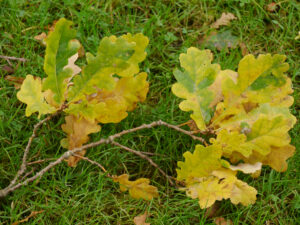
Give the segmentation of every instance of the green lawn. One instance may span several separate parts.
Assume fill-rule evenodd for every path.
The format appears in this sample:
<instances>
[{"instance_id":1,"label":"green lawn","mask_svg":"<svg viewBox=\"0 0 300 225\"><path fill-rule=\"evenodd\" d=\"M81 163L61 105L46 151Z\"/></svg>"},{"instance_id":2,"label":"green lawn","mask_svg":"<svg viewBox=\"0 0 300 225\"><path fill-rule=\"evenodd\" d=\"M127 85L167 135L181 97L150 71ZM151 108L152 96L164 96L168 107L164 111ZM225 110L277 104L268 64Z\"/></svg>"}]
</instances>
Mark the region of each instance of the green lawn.
<instances>
[{"instance_id":1,"label":"green lawn","mask_svg":"<svg viewBox=\"0 0 300 225\"><path fill-rule=\"evenodd\" d=\"M263 53L278 53L287 55L287 61L290 65L289 76L293 79L295 103L292 108L293 114L299 118L300 96L299 92L300 82L299 54L300 41L294 40L300 29L300 4L295 1L274 1L279 3L275 12L268 12L265 6L272 1L256 0L229 0L225 1L183 0L156 1L144 0L128 1L122 0L95 1L69 0L62 1L20 0L0 0L0 55L23 57L28 60L24 62L11 61L15 70L13 76L24 77L28 74L45 77L43 70L43 57L46 50L33 37L47 30L47 25L62 17L73 21L78 32L78 37L87 52L95 53L100 39L109 35L121 35L128 32L135 33L141 32L150 38L147 59L141 64L141 69L149 74L150 90L146 101L120 123L103 125L101 133L92 135L92 140L160 119L173 124L180 124L189 120L189 114L179 110L178 105L180 100L171 93L171 86L175 81L172 71L175 67L179 67L179 55L192 45L204 49L202 38L213 30L209 27L223 12L231 12L238 18L229 25L221 27L218 32L229 30L245 44L249 53L256 55ZM70 168L63 163L53 169L40 179L15 191L5 198L0 199L0 224L10 224L27 216L33 211L46 210L29 220L28 224L133 224L133 218L147 210L151 215L146 221L152 224L213 224L213 218L207 218L206 210L201 210L197 201L186 197L184 192L179 191L168 185L164 177L146 161L112 146L107 145L89 149L87 156L103 165L113 174L130 173L133 178L144 177L150 178L152 183L159 188L160 197L149 202L131 199L128 194L120 193L118 185L104 176L98 168L87 162L81 161L76 168ZM232 205L229 200L220 202L214 217L221 216L231 220L236 224L300 224L300 210L300 155L298 151L289 161L289 169L284 173L279 173L264 167L262 175L257 179L244 178L248 182L258 190L257 203L248 207ZM23 151L31 134L34 125L38 120L36 116L25 118L25 106L16 99L17 91L3 77L8 74L1 68L8 62L0 58L0 160L0 189L6 186L18 170L23 155ZM168 174L176 176L176 162L183 159L182 153L194 149L195 143L190 137L164 127L159 127L127 135L119 139L120 143L138 150L157 153L152 159ZM56 117L41 128L38 137L34 139L29 159L33 161L45 158L57 158L65 151L58 142L65 136L60 127L64 121L62 117ZM219 63L223 68L236 69L239 61L243 56L240 48L219 50L212 49L215 57L214 62ZM299 136L300 125L298 123L291 132L292 142L298 150L300 145ZM33 164L30 169L37 171L48 163Z\"/></svg>"}]
</instances>

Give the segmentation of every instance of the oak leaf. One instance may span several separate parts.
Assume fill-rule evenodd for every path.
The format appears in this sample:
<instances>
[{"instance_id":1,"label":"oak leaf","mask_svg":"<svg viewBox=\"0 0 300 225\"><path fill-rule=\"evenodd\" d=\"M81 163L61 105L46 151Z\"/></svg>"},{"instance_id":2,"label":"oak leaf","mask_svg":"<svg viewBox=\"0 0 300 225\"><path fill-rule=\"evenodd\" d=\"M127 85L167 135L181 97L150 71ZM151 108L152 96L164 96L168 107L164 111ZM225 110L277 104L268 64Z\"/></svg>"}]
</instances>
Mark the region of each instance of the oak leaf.
<instances>
[{"instance_id":1,"label":"oak leaf","mask_svg":"<svg viewBox=\"0 0 300 225\"><path fill-rule=\"evenodd\" d=\"M210 121L213 110L211 104L214 100L216 96L216 93L214 93L214 89L210 90L209 88L214 82L220 70L220 66L216 64L211 64L213 56L209 50L200 50L196 48L192 47L188 49L186 54L180 54L180 60L181 66L186 70L183 72L177 69L173 72L178 82L172 86L172 92L177 96L186 100L181 102L179 106L181 110L186 111L193 111L191 118L195 121L197 125L200 130L204 130L206 128L206 124Z\"/></svg>"},{"instance_id":2,"label":"oak leaf","mask_svg":"<svg viewBox=\"0 0 300 225\"><path fill-rule=\"evenodd\" d=\"M20 91L17 94L17 98L22 102L27 104L27 105L25 114L28 118L32 113L37 112L39 113L38 117L39 119L42 114L54 113L56 109L45 101L45 93L42 92L42 86L41 79L39 78L34 79L32 75L27 75L25 79L22 84Z\"/></svg>"},{"instance_id":3,"label":"oak leaf","mask_svg":"<svg viewBox=\"0 0 300 225\"><path fill-rule=\"evenodd\" d=\"M54 95L53 99L59 104L63 103L65 99L65 93L67 89L67 79L71 77L74 72L73 69L67 66L69 63L69 58L76 54L81 45L78 40L74 40L76 35L76 31L70 28L72 22L62 18L56 24L54 30L50 32L46 39L46 51L44 65L44 70L48 77L44 80L43 85L43 90L50 89Z\"/></svg>"},{"instance_id":4,"label":"oak leaf","mask_svg":"<svg viewBox=\"0 0 300 225\"><path fill-rule=\"evenodd\" d=\"M89 138L88 134L99 132L101 127L96 123L92 123L88 121L83 118L79 118L72 115L70 115L65 117L65 119L66 123L61 126L63 131L67 133L67 138L62 139L61 141L61 145L65 148L67 148L71 150L77 147L81 147L84 143L88 142ZM72 156L68 158L68 165L72 167L75 167L80 159L81 158L74 156ZM83 151L76 154L78 154L82 156L85 154L85 150Z\"/></svg>"},{"instance_id":5,"label":"oak leaf","mask_svg":"<svg viewBox=\"0 0 300 225\"><path fill-rule=\"evenodd\" d=\"M149 185L150 181L149 179L144 178L140 178L134 181L129 181L129 175L127 174L123 174L119 176L116 176L113 178L114 182L118 182L120 185L120 190L123 192L129 190L129 192L130 196L136 199L140 199L141 198L145 200L150 200L155 197L158 197L158 192L157 188L151 185Z\"/></svg>"},{"instance_id":6,"label":"oak leaf","mask_svg":"<svg viewBox=\"0 0 300 225\"><path fill-rule=\"evenodd\" d=\"M146 98L147 93L149 89L149 83L146 81L147 75L144 71L135 76L131 77L123 77L119 79L115 79L115 88L112 90L99 89L97 92L87 97L87 100L84 100L77 104L71 104L68 109L64 110L67 112L74 115L80 115L91 122L96 121L103 123L117 123L124 119L128 115L127 111L132 111L136 106L138 102L143 102Z\"/></svg>"},{"instance_id":7,"label":"oak leaf","mask_svg":"<svg viewBox=\"0 0 300 225\"><path fill-rule=\"evenodd\" d=\"M112 36L103 38L100 43L96 57L89 53L86 55L88 64L83 69L81 75L74 76L74 85L70 89L68 95L68 101L73 102L84 99L86 95L89 95L97 92L97 89L104 89L109 91L115 88L116 83L113 75L118 75L122 77L131 77L140 71L138 64L145 59L146 56L145 49L148 44L148 38L141 34L137 34L133 36L129 34L120 37Z\"/></svg>"}]
</instances>

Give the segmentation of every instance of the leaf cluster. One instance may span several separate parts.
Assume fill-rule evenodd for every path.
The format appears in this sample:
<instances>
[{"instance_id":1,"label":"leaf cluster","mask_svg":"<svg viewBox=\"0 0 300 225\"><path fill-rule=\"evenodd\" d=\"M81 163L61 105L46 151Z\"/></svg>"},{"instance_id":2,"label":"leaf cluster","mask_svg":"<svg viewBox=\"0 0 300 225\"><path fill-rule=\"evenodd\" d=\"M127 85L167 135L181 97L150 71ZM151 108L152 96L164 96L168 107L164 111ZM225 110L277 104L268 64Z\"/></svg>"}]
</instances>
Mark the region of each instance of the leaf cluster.
<instances>
[{"instance_id":1,"label":"leaf cluster","mask_svg":"<svg viewBox=\"0 0 300 225\"><path fill-rule=\"evenodd\" d=\"M237 72L230 70L222 70L218 64L212 64L213 54L208 50L200 50L191 46L186 53L180 55L180 62L183 70L176 69L174 74L178 82L172 86L172 90L175 95L184 99L179 106L182 111L192 111L191 117L195 122L199 130L203 132L212 132L217 136L210 139L210 146L204 146L197 145L193 153L188 152L184 153L185 162L178 162L178 180L185 182L187 195L193 198L198 198L201 209L211 206L216 200L229 199L235 204L239 203L246 205L255 202L257 191L252 187L236 178L237 170L255 177L259 176L262 165L267 165L277 171L282 172L287 169L286 160L294 154L295 147L290 144L291 139L288 132L296 122L295 117L290 113L289 108L293 103L291 80L285 73L289 68L284 55L260 55L256 58L252 55L247 55L240 61Z\"/></svg>"}]
</instances>

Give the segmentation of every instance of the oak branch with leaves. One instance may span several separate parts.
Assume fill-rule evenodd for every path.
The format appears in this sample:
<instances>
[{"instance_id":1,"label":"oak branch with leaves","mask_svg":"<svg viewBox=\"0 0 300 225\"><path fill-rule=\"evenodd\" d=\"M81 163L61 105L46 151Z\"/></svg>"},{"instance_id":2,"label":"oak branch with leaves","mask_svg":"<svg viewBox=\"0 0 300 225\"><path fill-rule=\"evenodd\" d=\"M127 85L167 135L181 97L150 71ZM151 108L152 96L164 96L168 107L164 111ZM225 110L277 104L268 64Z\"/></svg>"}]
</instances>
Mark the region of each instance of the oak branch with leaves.
<instances>
[{"instance_id":1,"label":"oak branch with leaves","mask_svg":"<svg viewBox=\"0 0 300 225\"><path fill-rule=\"evenodd\" d=\"M0 197L4 197L9 193L33 181L66 159L69 166L75 167L79 160L85 160L101 168L108 177L119 183L121 191L128 191L132 197L148 200L158 196L157 188L149 184L149 179L140 178L135 181L129 181L129 175L110 175L102 165L84 156L88 148L104 144L113 144L146 160L167 178L170 183L183 185L180 189L186 191L187 196L198 199L201 208L210 207L217 200L230 199L233 204L249 205L255 203L257 190L236 177L237 173L243 173L258 177L264 164L281 173L287 169L286 160L294 154L295 148L290 143L289 131L297 121L288 109L293 103L293 98L289 95L293 92L291 81L285 73L289 67L282 55L260 55L256 58L252 55L247 55L240 61L237 72L230 70L222 70L218 64L212 64L213 56L209 50L202 50L192 47L179 56L182 69L176 69L174 73L177 82L172 87L172 92L183 100L178 107L184 111L192 111L191 118L197 126L197 132L185 130L177 126L160 121L150 123L118 133L89 144L89 134L99 132L102 127L98 124L117 123L127 117L127 112L134 110L139 102L145 101L149 86L146 72L140 72L139 65L146 57L146 50L149 40L143 34L104 37L100 42L96 55L86 54L87 64L81 68L75 64L82 46L76 38L76 31L71 28L72 22L61 18L45 39L46 49L44 68L47 77L43 80L28 74L17 94L18 99L27 104L25 116L30 116L37 111L39 119L42 115L51 114L35 126L32 135L25 150L21 167L17 174L8 186L0 191ZM193 152L185 152L183 156L185 160L178 162L177 178L170 177L146 154L119 144L114 140L125 134L157 126L166 126L188 135L199 142ZM68 151L31 177L20 179L27 169L27 158L33 138L37 135L38 128L54 116L64 113L66 122L61 126L67 137L60 142ZM194 133L210 134L209 142Z\"/></svg>"}]
</instances>

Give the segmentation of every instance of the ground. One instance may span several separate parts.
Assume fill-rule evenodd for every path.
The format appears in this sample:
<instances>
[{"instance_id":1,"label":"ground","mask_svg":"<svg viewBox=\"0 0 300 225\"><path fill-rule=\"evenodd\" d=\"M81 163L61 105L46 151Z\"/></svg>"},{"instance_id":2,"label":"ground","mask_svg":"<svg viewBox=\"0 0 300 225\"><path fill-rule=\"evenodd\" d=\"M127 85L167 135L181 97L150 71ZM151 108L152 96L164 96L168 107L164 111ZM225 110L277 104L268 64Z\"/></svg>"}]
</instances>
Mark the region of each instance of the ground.
<instances>
[{"instance_id":1,"label":"ground","mask_svg":"<svg viewBox=\"0 0 300 225\"><path fill-rule=\"evenodd\" d=\"M204 40L213 30L210 25L219 18L223 12L233 13L237 18L228 25L219 28L218 32L229 30L245 45L249 53L256 55L262 53L285 54L290 67L288 74L293 79L295 102L291 110L295 116L299 117L299 41L294 40L300 29L300 5L295 1L274 1L277 8L273 11L266 7L272 1L256 0L200 1L192 0L152 1L124 1L116 0L102 1L56 0L50 1L0 0L0 55L27 58L26 62L11 61L14 77L24 77L28 74L45 77L42 66L45 49L33 37L46 30L53 21L63 17L73 21L78 31L78 37L87 52L95 53L100 39L105 36L140 32L149 37L150 43L147 49L148 56L145 62L141 64L141 70L149 73L150 90L147 99L121 123L103 125L101 133L92 135L92 141L129 128L161 119L173 124L181 124L189 119L188 113L181 112L178 107L180 100L171 93L170 87L174 82L173 69L179 66L178 55L191 46L204 48ZM133 224L133 218L147 210L151 215L146 221L152 224L213 224L213 218L209 218L206 211L200 209L197 201L186 197L184 193L169 186L164 178L147 162L131 154L112 146L102 146L88 150L87 157L102 163L112 174L130 173L133 178L144 177L150 178L152 183L159 188L160 197L149 202L132 199L126 194L120 192L117 184L104 176L97 167L86 162L80 162L76 168L67 167L64 162L33 183L19 189L0 201L0 224L10 224L26 217L33 211L46 210L29 220L28 224ZM257 203L248 207L232 205L228 200L219 203L213 217L221 216L231 220L235 224L296 224L300 217L299 173L300 155L298 150L294 157L289 160L288 170L284 173L275 172L265 166L259 179L245 178L247 182L258 190ZM16 99L16 89L3 79L7 72L3 66L8 64L6 60L0 58L0 159L0 188L6 186L18 169L22 158L22 152L31 134L34 125L38 120L36 116L25 118L25 106ZM194 149L195 142L189 137L164 127L158 127L151 130L145 130L122 137L120 143L139 150L163 154L151 157L167 173L176 176L176 161L182 160L182 153ZM63 122L63 117L57 117L43 126L33 144L29 160L33 161L44 158L51 159L56 158L65 151L58 142L65 136L60 127ZM214 61L224 68L236 69L239 60L243 57L241 48L213 50L215 57ZM299 124L291 130L292 144L299 148ZM48 163L33 164L31 169L38 170Z\"/></svg>"}]
</instances>

